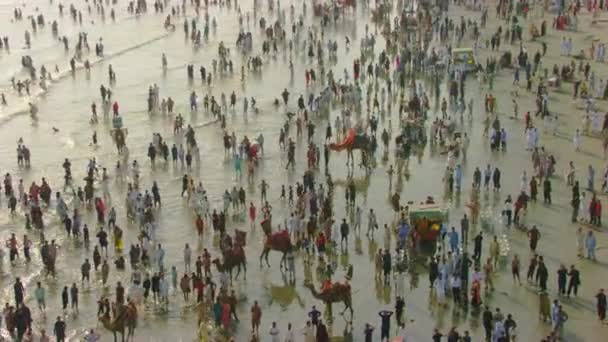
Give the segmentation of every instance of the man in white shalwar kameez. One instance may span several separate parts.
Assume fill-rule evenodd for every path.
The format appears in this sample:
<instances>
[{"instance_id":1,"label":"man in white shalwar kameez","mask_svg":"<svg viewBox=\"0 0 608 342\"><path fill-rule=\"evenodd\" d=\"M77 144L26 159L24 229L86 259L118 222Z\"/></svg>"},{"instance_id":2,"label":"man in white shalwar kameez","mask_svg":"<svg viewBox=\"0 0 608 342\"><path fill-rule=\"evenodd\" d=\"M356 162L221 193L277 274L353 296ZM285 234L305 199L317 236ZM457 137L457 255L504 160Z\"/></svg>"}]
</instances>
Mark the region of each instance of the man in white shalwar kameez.
<instances>
[{"instance_id":1,"label":"man in white shalwar kameez","mask_svg":"<svg viewBox=\"0 0 608 342\"><path fill-rule=\"evenodd\" d=\"M405 294L404 295L405 283L405 276L404 272L396 272L395 275L395 296L404 298Z\"/></svg>"},{"instance_id":2,"label":"man in white shalwar kameez","mask_svg":"<svg viewBox=\"0 0 608 342\"><path fill-rule=\"evenodd\" d=\"M576 232L576 238L577 256L579 257L583 257L584 255L585 239L586 235L583 231L582 227L579 227Z\"/></svg>"},{"instance_id":3,"label":"man in white shalwar kameez","mask_svg":"<svg viewBox=\"0 0 608 342\"><path fill-rule=\"evenodd\" d=\"M445 283L442 279L442 275L440 273L434 283L435 291L438 304L442 306L445 305L446 300L445 297Z\"/></svg>"},{"instance_id":4,"label":"man in white shalwar kameez","mask_svg":"<svg viewBox=\"0 0 608 342\"><path fill-rule=\"evenodd\" d=\"M592 111L591 116L591 128L593 133L595 133L595 134L600 132L602 127L600 126L602 125L601 121L601 117L597 111Z\"/></svg>"},{"instance_id":5,"label":"man in white shalwar kameez","mask_svg":"<svg viewBox=\"0 0 608 342\"><path fill-rule=\"evenodd\" d=\"M527 145L526 150L529 151L533 150L533 145L534 139L533 134L533 130L532 128L528 128L526 131L526 139Z\"/></svg>"},{"instance_id":6,"label":"man in white shalwar kameez","mask_svg":"<svg viewBox=\"0 0 608 342\"><path fill-rule=\"evenodd\" d=\"M574 134L573 138L573 142L575 149L576 152L580 151L581 139L581 134L579 129L577 128Z\"/></svg>"},{"instance_id":7,"label":"man in white shalwar kameez","mask_svg":"<svg viewBox=\"0 0 608 342\"><path fill-rule=\"evenodd\" d=\"M581 217L582 222L590 222L589 206L590 200L588 196L587 197L585 192L582 192L579 207L579 214Z\"/></svg>"}]
</instances>

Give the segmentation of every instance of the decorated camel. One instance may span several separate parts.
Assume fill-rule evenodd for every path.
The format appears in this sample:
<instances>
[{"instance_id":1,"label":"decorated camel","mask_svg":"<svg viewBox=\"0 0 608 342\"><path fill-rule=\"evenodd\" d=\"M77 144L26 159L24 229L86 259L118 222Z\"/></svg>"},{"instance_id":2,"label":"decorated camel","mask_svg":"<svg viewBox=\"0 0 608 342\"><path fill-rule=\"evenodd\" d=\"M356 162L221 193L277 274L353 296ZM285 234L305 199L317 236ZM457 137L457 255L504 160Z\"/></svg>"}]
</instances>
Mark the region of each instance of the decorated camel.
<instances>
[{"instance_id":1,"label":"decorated camel","mask_svg":"<svg viewBox=\"0 0 608 342\"><path fill-rule=\"evenodd\" d=\"M347 165L349 161L354 165L354 159L353 150L361 150L362 155L364 160L366 155L370 152L371 148L371 141L370 137L366 134L357 134L354 128L350 128L344 140L338 144L334 143L330 144L329 147L331 150L338 151L347 150Z\"/></svg>"},{"instance_id":2,"label":"decorated camel","mask_svg":"<svg viewBox=\"0 0 608 342\"><path fill-rule=\"evenodd\" d=\"M134 334L137 323L137 310L134 304L130 303L126 305L118 305L117 308L116 315L113 320L108 313L98 318L104 327L113 333L114 341L117 342L117 333L121 334L121 341L125 342L125 328L127 331L126 341L130 339L134 340Z\"/></svg>"},{"instance_id":3,"label":"decorated camel","mask_svg":"<svg viewBox=\"0 0 608 342\"><path fill-rule=\"evenodd\" d=\"M121 154L126 144L126 129L113 129L111 133L114 142L115 142L118 153Z\"/></svg>"},{"instance_id":4,"label":"decorated camel","mask_svg":"<svg viewBox=\"0 0 608 342\"><path fill-rule=\"evenodd\" d=\"M234 278L238 279L242 267L244 272L244 277L246 280L246 263L245 256L243 252L228 251L228 252L223 253L223 262L218 259L214 259L212 262L220 273L227 272L229 273L231 284L233 279L233 270L236 266L237 271Z\"/></svg>"},{"instance_id":5,"label":"decorated camel","mask_svg":"<svg viewBox=\"0 0 608 342\"><path fill-rule=\"evenodd\" d=\"M289 233L286 230L272 233L270 219L269 219L262 222L262 227L266 237L264 245L263 250L260 256L260 266L263 266L263 260L265 260L268 267L270 267L268 256L270 251L273 250L281 252L282 256L280 264L280 268L286 267L286 254L294 249Z\"/></svg>"},{"instance_id":6,"label":"decorated camel","mask_svg":"<svg viewBox=\"0 0 608 342\"><path fill-rule=\"evenodd\" d=\"M126 137L128 133L127 129L123 127L123 123L122 119L119 115L115 115L112 119L112 123L113 129L111 130L111 134L112 138L116 145L118 153L121 154L126 144Z\"/></svg>"},{"instance_id":7,"label":"decorated camel","mask_svg":"<svg viewBox=\"0 0 608 342\"><path fill-rule=\"evenodd\" d=\"M332 304L335 303L340 302L344 303L345 307L341 314L344 314L345 310L350 310L351 319L352 321L353 314L351 288L350 284L346 283L333 283L329 288L325 289L320 292L317 291L312 283L308 282L303 285L310 290L313 297L324 302L328 311L329 317L332 318Z\"/></svg>"},{"instance_id":8,"label":"decorated camel","mask_svg":"<svg viewBox=\"0 0 608 342\"><path fill-rule=\"evenodd\" d=\"M242 268L244 272L244 277L246 280L246 271L247 273L245 252L243 248L246 240L246 232L236 230L234 241L227 234L221 243L222 257L223 261L216 259L212 261L216 266L219 272L223 272L225 271L229 273L231 284L233 279L232 272L236 266L237 272L234 279L238 279Z\"/></svg>"}]
</instances>

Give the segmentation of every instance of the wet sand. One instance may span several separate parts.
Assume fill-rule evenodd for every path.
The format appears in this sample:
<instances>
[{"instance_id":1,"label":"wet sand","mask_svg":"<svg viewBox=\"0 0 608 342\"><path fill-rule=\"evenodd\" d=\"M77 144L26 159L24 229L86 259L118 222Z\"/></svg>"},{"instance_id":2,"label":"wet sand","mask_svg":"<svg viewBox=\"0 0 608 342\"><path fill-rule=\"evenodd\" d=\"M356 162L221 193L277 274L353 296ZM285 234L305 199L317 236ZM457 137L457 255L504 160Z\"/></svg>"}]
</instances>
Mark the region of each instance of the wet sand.
<instances>
[{"instance_id":1,"label":"wet sand","mask_svg":"<svg viewBox=\"0 0 608 342\"><path fill-rule=\"evenodd\" d=\"M137 19L126 17L125 4L120 3L117 11L118 21L85 25L90 44L103 35L107 58L93 66L89 78L81 71L58 80L38 101L39 119L33 122L29 116L0 112L0 171L13 174L13 184L22 177L26 185L45 176L55 191L62 183L61 161L68 156L72 162L74 179L83 179L87 159L93 157L110 170L118 159L109 134L111 123L105 119L94 127L88 121L91 101L99 102L99 84L107 84L107 65L112 64L119 80L112 89L129 133L127 140L131 160L137 159L142 167L141 188L148 188L157 180L163 199L157 238L166 251L165 264L183 270L182 253L183 243L191 241L196 253L210 247L217 256L217 241L209 230L198 244L191 210L179 195L184 169L172 166L151 168L145 152L154 132L160 132L170 143L183 141L172 133L172 120L159 114L148 115L145 108L148 85L155 83L161 88L161 97L171 96L188 123L198 126L196 132L201 150L201 165L192 172L195 179L203 182L215 209L220 207L223 190L239 184L232 173L232 162L224 157L221 131L218 125L203 126L212 116L201 111L192 115L186 107L191 88L202 98L203 94L238 93L237 112L228 114L228 131L252 137L264 132L266 149L256 176L255 185L263 178L270 182L269 196L276 219L286 218L290 210L278 197L280 186L301 180L305 158L304 140L298 142L296 172L284 172L285 157L276 144L285 109L275 110L272 102L286 86L291 92L290 107L294 108L298 93L318 92L322 88L304 88L304 69L313 67L304 52L294 56L295 76L290 80L287 55L282 52L265 60L261 77L249 73L243 86L239 80L241 58L234 45L239 27L235 11L211 6L208 12L218 20L218 29L198 51L185 41L179 18L176 32L167 35L161 25L164 15L149 13ZM556 270L560 263L578 265L583 282L578 298L562 301L570 318L565 326L566 341L596 341L603 333L594 313L594 294L605 278L606 234L598 230L598 263L576 259L574 225L570 224L569 190L562 179L554 179L554 205L532 204L528 223L539 225L542 235L539 250L548 264L550 296L556 296ZM499 216L505 196L518 192L522 167L532 173L529 153L524 150L523 120L510 120L512 72L503 70L496 79L494 94L498 97L498 110L509 137L507 153L491 153L486 138L482 137L483 93L473 78L468 78L466 98L475 97L474 121L462 128L472 137L462 184L470 184L475 166L496 165L502 170L503 189L499 196L482 194L482 205L490 207L494 233L508 236L512 253L518 253L525 268L530 254L524 233L506 230ZM272 269L259 269L257 257L261 251L263 234L258 226L247 235L248 278L234 283L235 291L244 299L237 308L241 321L236 328L237 341L248 336L251 303L257 299L263 308L262 341L272 320L285 332L287 321L300 329L311 306L323 307L303 285L305 275L302 255L297 257L297 281L294 289L277 290L283 283L277 254L271 253ZM32 294L42 268L38 252L29 266L20 261L12 267L5 258L1 275L4 301L12 300L12 283L17 275L26 281L26 301L34 314L34 327L50 329L60 309L60 288L80 279L79 265L91 253L66 237L52 209L45 214L47 239L56 239L60 245L57 280L48 280L46 320L37 312ZM340 266L354 264L353 295L355 336L361 341L364 322L379 326L378 310L394 307L392 290L373 281L373 256L377 248L383 248L390 238L380 230L373 242L363 235L350 243L349 254L338 257ZM602 167L600 139L584 138L582 153L575 153L571 142L574 128L580 126L580 111L571 100L569 84L565 84L566 94L552 92L550 105L559 115L558 136L541 135L541 144L556 155L560 175L570 159L575 162L582 182L586 165L593 163L599 176ZM429 304L428 276L420 274L418 287L406 291L407 328L416 340L427 340L435 326L447 331L452 325L471 330L476 340L483 334L479 319L451 307L444 309ZM457 227L468 197L469 186L459 195L444 198L442 179L446 157L427 146L420 160L410 160L410 178L403 183L402 200L419 201L431 193L450 209L450 222ZM513 285L507 266L495 279L496 290L483 301L515 316L520 340L535 341L548 333L550 325L537 322L538 296L535 287ZM178 293L171 295L169 311L161 313L152 305L142 310L135 340L193 340L196 335L196 316ZM357 200L362 209L375 208L381 226L393 218L388 199L386 168L395 161L391 152L389 163L381 163L367 179L362 169L355 169L354 178L362 184ZM352 69L352 60L359 52L359 41L370 13L360 7L355 15L325 29L325 36L338 39L338 63L333 68L335 75L341 75L344 68ZM86 328L97 327L105 340L111 337L96 321L95 302L104 291L99 275L94 275L95 285L81 291L79 315L66 314L70 336L80 336ZM212 88L187 81L185 64L205 65L208 70L222 40L231 48L235 73L226 77L214 76ZM50 69L56 63L64 71L70 67L62 45L52 40L49 22L59 14L55 5L47 13L47 27L33 36L33 51L27 52ZM558 55L561 35L573 36L575 51L590 44L589 34L599 36L603 26L589 27L588 13L582 12L578 33L550 31L546 40L549 47L544 66L570 61ZM0 6L1 32L8 32L13 46L11 55L2 54L3 75L19 69L20 47L27 21L7 24L4 19L10 15L11 4ZM135 240L138 228L127 221L124 203L126 184L112 183L111 194L127 244ZM24 235L23 213L11 218L4 208L0 213L1 238L7 239L11 232ZM32 169L22 170L16 167L15 147L19 136L32 151ZM345 153L332 153L330 169L335 183L346 181ZM255 96L260 113L242 115L242 96ZM336 220L345 217L344 188L338 185L335 196ZM534 109L534 97L521 88L519 102L520 112ZM59 30L74 37L80 29L64 14ZM254 53L261 49L261 33L252 15L249 28L254 34ZM449 13L454 19L464 15L479 19L479 14L452 6ZM111 270L110 285L120 280L127 284L130 273ZM240 182L248 191L247 198L258 202L259 190L244 180ZM397 108L393 105L393 112L380 119L380 130L391 120L396 130ZM316 123L315 144L323 143L325 120ZM491 5L486 38L499 24ZM233 218L227 223L229 232L249 225ZM320 27L309 4L305 23ZM337 315L332 331L340 336L345 322ZM162 52L167 54L169 69L164 76L160 67ZM605 64L591 63L599 77L607 73ZM94 129L99 135L100 147L89 146ZM85 211L85 223L94 223L94 211ZM350 51L344 49L344 34L352 38ZM243 11L251 10L251 1L240 1ZM346 271L341 266L334 279L342 279ZM257 15L268 17L265 2ZM487 232L483 249L487 249L492 232ZM541 45L525 41L533 52ZM27 233L38 245L38 235L33 231ZM385 43L380 38L375 50L379 52ZM8 103L28 100L11 96ZM490 53L485 49L481 51L482 61ZM30 4L24 10L24 16L32 12ZM338 107L328 120L333 123ZM334 305L334 312L341 311L341 305ZM50 127L54 126L61 130L55 134ZM301 297L301 306L293 292ZM11 84L3 78L1 85ZM41 1L40 9L49 4Z\"/></svg>"}]
</instances>

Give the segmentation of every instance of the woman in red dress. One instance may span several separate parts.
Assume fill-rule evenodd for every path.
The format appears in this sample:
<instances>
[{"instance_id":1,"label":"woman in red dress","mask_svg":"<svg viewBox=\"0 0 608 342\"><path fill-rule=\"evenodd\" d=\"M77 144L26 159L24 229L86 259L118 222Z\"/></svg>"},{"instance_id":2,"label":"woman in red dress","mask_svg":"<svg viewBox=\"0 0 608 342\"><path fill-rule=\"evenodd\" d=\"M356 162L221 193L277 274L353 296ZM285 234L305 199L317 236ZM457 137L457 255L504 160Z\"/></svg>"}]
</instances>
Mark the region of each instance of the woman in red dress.
<instances>
[{"instance_id":1,"label":"woman in red dress","mask_svg":"<svg viewBox=\"0 0 608 342\"><path fill-rule=\"evenodd\" d=\"M249 211L249 216L251 223L251 227L253 228L255 224L256 216L256 208L252 202L250 202Z\"/></svg>"},{"instance_id":2,"label":"woman in red dress","mask_svg":"<svg viewBox=\"0 0 608 342\"><path fill-rule=\"evenodd\" d=\"M221 318L222 324L224 327L224 329L228 329L230 325L230 305L227 303L223 303L222 306L222 311Z\"/></svg>"}]
</instances>

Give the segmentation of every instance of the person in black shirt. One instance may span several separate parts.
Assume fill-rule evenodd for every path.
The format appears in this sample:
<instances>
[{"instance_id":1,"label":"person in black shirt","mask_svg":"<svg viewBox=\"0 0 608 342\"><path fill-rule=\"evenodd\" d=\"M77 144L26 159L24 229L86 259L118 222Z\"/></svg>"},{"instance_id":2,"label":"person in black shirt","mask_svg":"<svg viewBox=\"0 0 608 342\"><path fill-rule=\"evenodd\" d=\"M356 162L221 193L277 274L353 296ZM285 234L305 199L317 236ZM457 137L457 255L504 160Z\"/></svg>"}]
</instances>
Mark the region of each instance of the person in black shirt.
<instances>
[{"instance_id":1,"label":"person in black shirt","mask_svg":"<svg viewBox=\"0 0 608 342\"><path fill-rule=\"evenodd\" d=\"M65 335L66 325L64 321L63 322L60 316L58 316L56 322L54 326L54 332L56 339L57 342L64 342L65 340Z\"/></svg>"},{"instance_id":2,"label":"person in black shirt","mask_svg":"<svg viewBox=\"0 0 608 342\"><path fill-rule=\"evenodd\" d=\"M530 249L534 252L536 249L541 235L536 225L533 225L533 226L528 232Z\"/></svg>"},{"instance_id":3,"label":"person in black shirt","mask_svg":"<svg viewBox=\"0 0 608 342\"><path fill-rule=\"evenodd\" d=\"M153 182L152 190L154 205L154 207L160 207L161 203L161 200L160 191L156 181Z\"/></svg>"},{"instance_id":4,"label":"person in black shirt","mask_svg":"<svg viewBox=\"0 0 608 342\"><path fill-rule=\"evenodd\" d=\"M392 311L384 310L383 310L379 312L379 316L381 317L381 341L384 341L385 338L389 340L390 324L390 319L393 313Z\"/></svg>"},{"instance_id":5,"label":"person in black shirt","mask_svg":"<svg viewBox=\"0 0 608 342\"><path fill-rule=\"evenodd\" d=\"M96 246L94 247L93 256L94 270L97 271L101 263L101 255L99 252L98 246Z\"/></svg>"},{"instance_id":6,"label":"person in black shirt","mask_svg":"<svg viewBox=\"0 0 608 342\"><path fill-rule=\"evenodd\" d=\"M481 257L482 248L482 244L483 238L481 230L475 237L474 240L474 251L473 258L477 261L479 261Z\"/></svg>"},{"instance_id":7,"label":"person in black shirt","mask_svg":"<svg viewBox=\"0 0 608 342\"><path fill-rule=\"evenodd\" d=\"M547 204L551 204L551 194L552 190L551 187L551 183L548 177L545 177L545 179L543 182L543 189L544 203Z\"/></svg>"},{"instance_id":8,"label":"person in black shirt","mask_svg":"<svg viewBox=\"0 0 608 342\"><path fill-rule=\"evenodd\" d=\"M545 291L547 288L548 272L543 260L542 255L540 258L539 256L539 261L537 269L536 278L539 284L541 290Z\"/></svg>"},{"instance_id":9,"label":"person in black shirt","mask_svg":"<svg viewBox=\"0 0 608 342\"><path fill-rule=\"evenodd\" d=\"M486 341L490 341L492 336L493 322L493 316L488 306L486 306L484 311L482 315L482 319L486 337Z\"/></svg>"},{"instance_id":10,"label":"person in black shirt","mask_svg":"<svg viewBox=\"0 0 608 342\"><path fill-rule=\"evenodd\" d=\"M23 310L24 305L17 304L17 308L14 315L14 323L17 330L17 341L22 341L23 337L24 336L31 321L31 317L29 317L29 313Z\"/></svg>"},{"instance_id":11,"label":"person in black shirt","mask_svg":"<svg viewBox=\"0 0 608 342\"><path fill-rule=\"evenodd\" d=\"M558 270L557 272L558 278L558 294L561 295L565 295L566 288L567 270L563 264L562 264Z\"/></svg>"},{"instance_id":12,"label":"person in black shirt","mask_svg":"<svg viewBox=\"0 0 608 342\"><path fill-rule=\"evenodd\" d=\"M405 303L402 297L398 296L396 298L395 310L396 318L398 325L402 325L402 316Z\"/></svg>"},{"instance_id":13,"label":"person in black shirt","mask_svg":"<svg viewBox=\"0 0 608 342\"><path fill-rule=\"evenodd\" d=\"M17 277L15 281L14 287L14 293L15 301L16 305L23 303L24 297L24 292L25 292L23 284L21 282L19 277Z\"/></svg>"},{"instance_id":14,"label":"person in black shirt","mask_svg":"<svg viewBox=\"0 0 608 342\"><path fill-rule=\"evenodd\" d=\"M596 305L598 317L601 322L603 322L604 321L606 317L607 299L603 289L600 289L596 296L597 301Z\"/></svg>"},{"instance_id":15,"label":"person in black shirt","mask_svg":"<svg viewBox=\"0 0 608 342\"><path fill-rule=\"evenodd\" d=\"M71 303L71 308L77 312L78 312L78 289L75 282L72 286L70 289Z\"/></svg>"},{"instance_id":16,"label":"person in black shirt","mask_svg":"<svg viewBox=\"0 0 608 342\"><path fill-rule=\"evenodd\" d=\"M104 249L107 257L108 254L108 245L107 234L102 228L96 235L98 239L99 243L100 246L103 251Z\"/></svg>"},{"instance_id":17,"label":"person in black shirt","mask_svg":"<svg viewBox=\"0 0 608 342\"><path fill-rule=\"evenodd\" d=\"M148 274L146 274L146 276L143 282L144 294L143 293L144 299L144 301L147 300L147 299L149 295L149 291L151 286L151 282L150 278Z\"/></svg>"},{"instance_id":18,"label":"person in black shirt","mask_svg":"<svg viewBox=\"0 0 608 342\"><path fill-rule=\"evenodd\" d=\"M435 329L434 332L434 334L432 336L433 342L440 342L443 336L438 330L439 329Z\"/></svg>"},{"instance_id":19,"label":"person in black shirt","mask_svg":"<svg viewBox=\"0 0 608 342\"><path fill-rule=\"evenodd\" d=\"M511 341L511 337L515 337L515 330L517 326L517 325L513 318L511 314L508 314L504 324L505 329L506 333L506 337L507 341Z\"/></svg>"},{"instance_id":20,"label":"person in black shirt","mask_svg":"<svg viewBox=\"0 0 608 342\"><path fill-rule=\"evenodd\" d=\"M151 284L152 282L152 288L153 298L156 303L157 300L159 295L160 289L160 278L158 274L156 272L152 277Z\"/></svg>"},{"instance_id":21,"label":"person in black shirt","mask_svg":"<svg viewBox=\"0 0 608 342\"><path fill-rule=\"evenodd\" d=\"M64 286L64 288L62 292L62 307L64 311L67 309L69 301L69 297L68 288L67 286Z\"/></svg>"},{"instance_id":22,"label":"person in black shirt","mask_svg":"<svg viewBox=\"0 0 608 342\"><path fill-rule=\"evenodd\" d=\"M97 302L98 307L97 316L102 316L104 312L104 299L102 296Z\"/></svg>"},{"instance_id":23,"label":"person in black shirt","mask_svg":"<svg viewBox=\"0 0 608 342\"><path fill-rule=\"evenodd\" d=\"M447 337L447 342L457 342L460 340L460 336L455 327L452 327Z\"/></svg>"},{"instance_id":24,"label":"person in black shirt","mask_svg":"<svg viewBox=\"0 0 608 342\"><path fill-rule=\"evenodd\" d=\"M344 248L343 243L346 242L346 246L348 249L348 242L349 226L345 219L344 218L340 226L341 240L341 248Z\"/></svg>"},{"instance_id":25,"label":"person in black shirt","mask_svg":"<svg viewBox=\"0 0 608 342\"><path fill-rule=\"evenodd\" d=\"M311 320L311 323L316 326L317 326L321 312L318 311L315 306L313 306L311 311L308 314Z\"/></svg>"},{"instance_id":26,"label":"person in black shirt","mask_svg":"<svg viewBox=\"0 0 608 342\"><path fill-rule=\"evenodd\" d=\"M185 174L182 179L182 189L181 196L182 198L185 192L186 194L187 188L188 190L189 179L187 174ZM183 161L182 164L183 166Z\"/></svg>"},{"instance_id":27,"label":"person in black shirt","mask_svg":"<svg viewBox=\"0 0 608 342\"><path fill-rule=\"evenodd\" d=\"M390 276L392 268L392 261L390 251L389 253L388 248L383 255L382 258L383 265L384 283L387 284L390 282Z\"/></svg>"},{"instance_id":28,"label":"person in black shirt","mask_svg":"<svg viewBox=\"0 0 608 342\"><path fill-rule=\"evenodd\" d=\"M118 281L116 287L116 303L121 305L124 304L125 290L120 281Z\"/></svg>"},{"instance_id":29,"label":"person in black shirt","mask_svg":"<svg viewBox=\"0 0 608 342\"><path fill-rule=\"evenodd\" d=\"M435 280L437 277L439 272L437 263L434 257L432 257L430 262L429 269L429 276L430 286L428 287L432 288Z\"/></svg>"},{"instance_id":30,"label":"person in black shirt","mask_svg":"<svg viewBox=\"0 0 608 342\"><path fill-rule=\"evenodd\" d=\"M573 266L575 265L571 265L570 270L568 273L569 278L570 276L568 287L567 296L571 296L570 295L572 291L574 292L574 296L577 296L578 288L580 284L580 272Z\"/></svg>"},{"instance_id":31,"label":"person in black shirt","mask_svg":"<svg viewBox=\"0 0 608 342\"><path fill-rule=\"evenodd\" d=\"M366 322L364 333L365 338L365 342L372 342L373 340L373 335L374 327L371 325L367 323Z\"/></svg>"}]
</instances>

